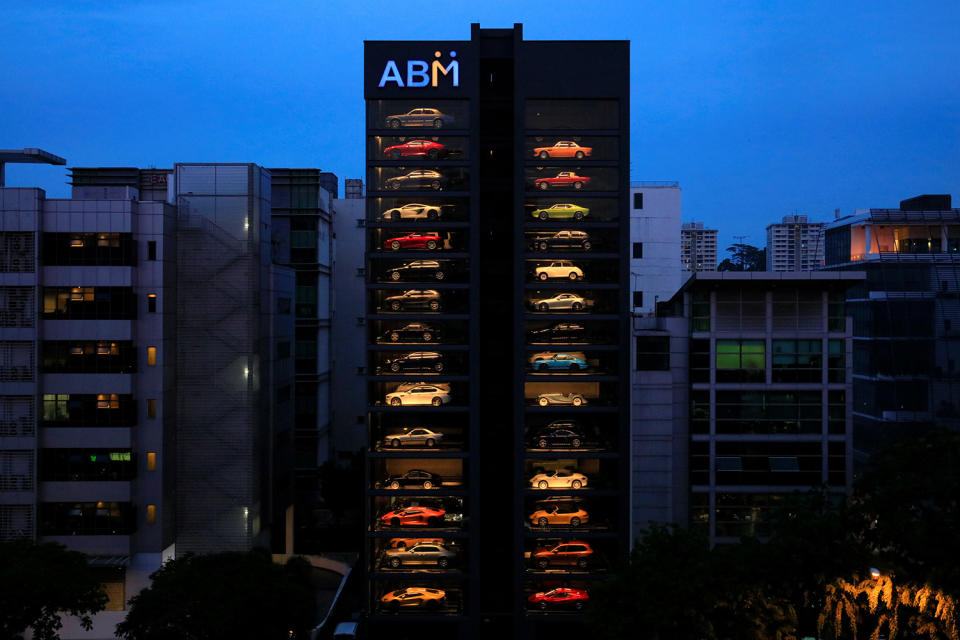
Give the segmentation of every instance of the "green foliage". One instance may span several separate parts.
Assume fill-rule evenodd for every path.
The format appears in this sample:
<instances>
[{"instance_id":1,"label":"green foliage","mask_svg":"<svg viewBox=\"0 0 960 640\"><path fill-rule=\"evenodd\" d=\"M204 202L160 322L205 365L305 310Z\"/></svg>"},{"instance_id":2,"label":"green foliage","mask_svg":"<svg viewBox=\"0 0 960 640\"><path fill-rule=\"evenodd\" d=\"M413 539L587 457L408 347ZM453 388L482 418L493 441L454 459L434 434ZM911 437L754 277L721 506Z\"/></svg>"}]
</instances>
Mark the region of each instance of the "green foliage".
<instances>
[{"instance_id":1,"label":"green foliage","mask_svg":"<svg viewBox=\"0 0 960 640\"><path fill-rule=\"evenodd\" d=\"M724 259L717 267L717 271L764 271L766 268L766 250L747 244L738 243L731 246L726 249L732 256Z\"/></svg>"},{"instance_id":2,"label":"green foliage","mask_svg":"<svg viewBox=\"0 0 960 640\"><path fill-rule=\"evenodd\" d=\"M62 625L61 613L79 617L82 627L89 630L92 626L91 616L104 609L107 599L97 578L88 566L84 554L67 550L64 546L54 543L39 544L27 539L0 542L0 639L19 639L28 628L32 628L33 638L37 640L55 640Z\"/></svg>"},{"instance_id":3,"label":"green foliage","mask_svg":"<svg viewBox=\"0 0 960 640\"><path fill-rule=\"evenodd\" d=\"M245 638L261 640L287 640L292 630L295 638L309 637L309 630L314 622L315 604L310 582L310 565L302 558L293 558L285 565L276 565L264 551L253 551L247 553L229 552L195 556L191 555L168 562L152 575L152 584L131 599L127 617L117 628L117 636L126 640L211 640Z\"/></svg>"}]
</instances>

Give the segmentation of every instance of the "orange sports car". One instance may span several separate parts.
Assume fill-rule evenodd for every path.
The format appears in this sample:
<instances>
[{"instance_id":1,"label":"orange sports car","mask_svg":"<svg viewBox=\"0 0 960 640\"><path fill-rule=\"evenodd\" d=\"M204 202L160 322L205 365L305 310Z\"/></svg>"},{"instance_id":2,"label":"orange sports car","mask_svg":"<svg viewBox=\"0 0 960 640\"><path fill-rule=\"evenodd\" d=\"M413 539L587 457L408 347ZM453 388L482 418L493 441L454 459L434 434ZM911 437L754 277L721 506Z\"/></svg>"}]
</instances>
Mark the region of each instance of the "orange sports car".
<instances>
[{"instance_id":1,"label":"orange sports car","mask_svg":"<svg viewBox=\"0 0 960 640\"><path fill-rule=\"evenodd\" d=\"M533 525L538 526L545 527L549 525L558 526L565 526L576 527L589 522L589 515L587 511L579 507L575 504L561 503L562 504L545 505L545 508L539 509L529 515L529 520Z\"/></svg>"},{"instance_id":2,"label":"orange sports car","mask_svg":"<svg viewBox=\"0 0 960 640\"><path fill-rule=\"evenodd\" d=\"M384 525L393 526L407 526L438 527L442 525L445 513L444 509L435 509L427 507L411 507L408 508L391 511L381 516L381 520Z\"/></svg>"},{"instance_id":3,"label":"orange sports car","mask_svg":"<svg viewBox=\"0 0 960 640\"><path fill-rule=\"evenodd\" d=\"M394 611L404 608L428 608L433 609L438 608L445 603L445 591L437 589L418 587L409 587L389 592L380 599L383 605Z\"/></svg>"},{"instance_id":4,"label":"orange sports car","mask_svg":"<svg viewBox=\"0 0 960 640\"><path fill-rule=\"evenodd\" d=\"M571 141L558 141L553 146L547 147L540 147L533 149L534 156L542 159L553 158L575 158L580 159L591 156L592 151L592 147L582 147L578 143Z\"/></svg>"}]
</instances>

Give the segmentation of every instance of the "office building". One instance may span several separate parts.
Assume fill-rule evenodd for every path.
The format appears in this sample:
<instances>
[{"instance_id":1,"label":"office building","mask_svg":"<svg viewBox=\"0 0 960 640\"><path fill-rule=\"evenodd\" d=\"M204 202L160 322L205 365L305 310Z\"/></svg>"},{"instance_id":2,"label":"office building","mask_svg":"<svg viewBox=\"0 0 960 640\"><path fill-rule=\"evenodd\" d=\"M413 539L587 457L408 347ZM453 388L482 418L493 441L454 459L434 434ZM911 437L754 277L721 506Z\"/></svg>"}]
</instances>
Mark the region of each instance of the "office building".
<instances>
[{"instance_id":1,"label":"office building","mask_svg":"<svg viewBox=\"0 0 960 640\"><path fill-rule=\"evenodd\" d=\"M681 202L681 189L678 182L632 182L630 189L631 278L632 288L631 308L634 314L648 315L655 313L656 302L669 300L679 289L682 283L680 254Z\"/></svg>"},{"instance_id":2,"label":"office building","mask_svg":"<svg viewBox=\"0 0 960 640\"><path fill-rule=\"evenodd\" d=\"M674 522L706 527L712 544L736 542L741 536L764 535L766 517L784 495L823 485L833 492L847 493L852 484L852 324L844 304L846 289L863 281L863 272L838 273L813 272L780 274L744 272L698 273L664 306L657 318L636 319L633 383L633 534L636 539L649 524Z\"/></svg>"},{"instance_id":3,"label":"office building","mask_svg":"<svg viewBox=\"0 0 960 640\"><path fill-rule=\"evenodd\" d=\"M788 271L794 272L818 269L823 265L824 249L823 235L827 223L807 222L807 215L788 215L782 217L781 223L775 223L767 226L766 255L766 270L779 272Z\"/></svg>"},{"instance_id":4,"label":"office building","mask_svg":"<svg viewBox=\"0 0 960 640\"><path fill-rule=\"evenodd\" d=\"M717 271L717 230L704 228L704 224L699 222L682 223L680 235L681 241L681 259L683 272Z\"/></svg>"},{"instance_id":5,"label":"office building","mask_svg":"<svg viewBox=\"0 0 960 640\"><path fill-rule=\"evenodd\" d=\"M366 42L367 158L368 500L367 560L370 634L410 637L426 634L454 638L560 638L583 634L577 612L603 568L623 559L628 548L627 444L629 307L629 44L622 41L527 42L520 29L481 29L474 24L469 42ZM549 554L560 545L576 546L577 560L559 566ZM411 555L401 549L421 541L424 556ZM541 595L563 585L576 591Z\"/></svg>"},{"instance_id":6,"label":"office building","mask_svg":"<svg viewBox=\"0 0 960 640\"><path fill-rule=\"evenodd\" d=\"M960 209L952 208L950 195L924 195L902 201L897 209L864 209L830 222L825 233L826 269L866 271L867 281L850 290L847 304L854 321L854 421L858 463L863 461L887 441L935 425L960 429L960 282Z\"/></svg>"}]
</instances>

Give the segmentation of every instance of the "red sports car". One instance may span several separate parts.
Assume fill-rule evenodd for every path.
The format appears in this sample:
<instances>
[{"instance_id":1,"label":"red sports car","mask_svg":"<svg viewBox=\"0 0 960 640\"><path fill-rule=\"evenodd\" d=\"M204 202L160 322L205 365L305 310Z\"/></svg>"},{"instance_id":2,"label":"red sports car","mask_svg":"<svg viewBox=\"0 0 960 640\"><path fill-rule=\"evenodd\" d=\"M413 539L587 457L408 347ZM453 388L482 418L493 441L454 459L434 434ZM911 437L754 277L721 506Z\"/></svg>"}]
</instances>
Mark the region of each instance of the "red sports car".
<instances>
[{"instance_id":1,"label":"red sports car","mask_svg":"<svg viewBox=\"0 0 960 640\"><path fill-rule=\"evenodd\" d=\"M581 176L572 171L561 171L555 177L547 178L536 178L535 183L536 189L547 190L548 188L565 187L572 187L578 190L583 188L592 178Z\"/></svg>"},{"instance_id":2,"label":"red sports car","mask_svg":"<svg viewBox=\"0 0 960 640\"><path fill-rule=\"evenodd\" d=\"M584 590L560 587L546 592L537 592L528 597L528 602L531 607L535 607L542 610L553 609L564 609L581 610L588 601L589 597L588 592Z\"/></svg>"},{"instance_id":3,"label":"red sports car","mask_svg":"<svg viewBox=\"0 0 960 640\"><path fill-rule=\"evenodd\" d=\"M420 139L416 140L411 140L402 144L391 146L384 149L384 156L393 159L397 159L405 157L427 157L431 159L436 159L445 154L446 150L445 145L427 140Z\"/></svg>"},{"instance_id":4,"label":"red sports car","mask_svg":"<svg viewBox=\"0 0 960 640\"><path fill-rule=\"evenodd\" d=\"M445 513L445 510L426 507L411 507L388 512L381 517L381 520L384 525L393 527L404 526L437 527L442 525Z\"/></svg>"},{"instance_id":5,"label":"red sports car","mask_svg":"<svg viewBox=\"0 0 960 640\"><path fill-rule=\"evenodd\" d=\"M402 249L420 249L435 250L442 245L440 236L435 233L412 232L404 236L390 238L385 241L383 245L385 249L390 249L396 251Z\"/></svg>"}]
</instances>

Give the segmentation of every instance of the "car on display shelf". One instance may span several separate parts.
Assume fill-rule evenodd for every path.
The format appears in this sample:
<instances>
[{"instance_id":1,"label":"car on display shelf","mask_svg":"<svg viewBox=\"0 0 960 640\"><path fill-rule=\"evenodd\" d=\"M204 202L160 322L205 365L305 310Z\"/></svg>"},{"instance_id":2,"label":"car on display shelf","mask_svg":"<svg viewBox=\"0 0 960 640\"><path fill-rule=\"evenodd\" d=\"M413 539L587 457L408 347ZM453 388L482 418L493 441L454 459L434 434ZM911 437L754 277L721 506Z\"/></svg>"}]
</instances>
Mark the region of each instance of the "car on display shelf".
<instances>
[{"instance_id":1,"label":"car on display shelf","mask_svg":"<svg viewBox=\"0 0 960 640\"><path fill-rule=\"evenodd\" d=\"M441 308L440 293L435 290L407 290L398 295L386 297L384 300L384 306L392 311L403 311L413 309L423 309L433 311L437 311Z\"/></svg>"},{"instance_id":2,"label":"car on display shelf","mask_svg":"<svg viewBox=\"0 0 960 640\"><path fill-rule=\"evenodd\" d=\"M443 442L443 433L437 432L426 428L418 427L410 430L404 433L399 433L389 434L384 437L384 445L394 448L399 448L405 446L418 446L430 448L437 446Z\"/></svg>"},{"instance_id":3,"label":"car on display shelf","mask_svg":"<svg viewBox=\"0 0 960 640\"><path fill-rule=\"evenodd\" d=\"M588 369L588 365L586 360L578 354L564 353L546 353L542 354L538 354L531 359L531 365L534 370L539 371L579 371Z\"/></svg>"},{"instance_id":4,"label":"car on display shelf","mask_svg":"<svg viewBox=\"0 0 960 640\"><path fill-rule=\"evenodd\" d=\"M445 605L446 594L444 590L422 587L408 587L387 593L381 599L382 604L387 608L393 611L398 611L404 609L438 609Z\"/></svg>"},{"instance_id":5,"label":"car on display shelf","mask_svg":"<svg viewBox=\"0 0 960 640\"><path fill-rule=\"evenodd\" d=\"M419 249L434 250L443 246L442 240L438 233L424 232L411 232L403 236L393 237L386 239L383 243L383 247L394 251L405 249Z\"/></svg>"},{"instance_id":6,"label":"car on display shelf","mask_svg":"<svg viewBox=\"0 0 960 640\"><path fill-rule=\"evenodd\" d=\"M533 329L527 332L529 341L533 344L543 343L562 342L566 343L579 342L586 340L586 329L581 323L561 322L549 326L537 329Z\"/></svg>"},{"instance_id":7,"label":"car on display shelf","mask_svg":"<svg viewBox=\"0 0 960 640\"><path fill-rule=\"evenodd\" d=\"M438 545L442 545L446 542L441 538L391 538L387 545L389 549L406 549L422 543Z\"/></svg>"},{"instance_id":8,"label":"car on display shelf","mask_svg":"<svg viewBox=\"0 0 960 640\"><path fill-rule=\"evenodd\" d=\"M418 506L399 509L387 512L380 518L383 525L393 527L413 526L416 527L430 527L434 528L442 526L445 518L446 510L439 508L422 507Z\"/></svg>"},{"instance_id":9,"label":"car on display shelf","mask_svg":"<svg viewBox=\"0 0 960 640\"><path fill-rule=\"evenodd\" d=\"M383 553L382 564L396 569L404 565L436 565L440 568L446 568L456 561L457 554L441 544L427 543L426 542L403 548L388 549Z\"/></svg>"},{"instance_id":10,"label":"car on display shelf","mask_svg":"<svg viewBox=\"0 0 960 640\"><path fill-rule=\"evenodd\" d=\"M420 322L411 322L402 327L388 330L380 337L379 342L383 342L398 343L411 341L428 343L440 341L441 333L439 328L429 324Z\"/></svg>"},{"instance_id":11,"label":"car on display shelf","mask_svg":"<svg viewBox=\"0 0 960 640\"><path fill-rule=\"evenodd\" d=\"M534 447L543 449L555 447L563 447L580 448L586 442L583 432L576 421L567 421L555 421L538 430L530 442Z\"/></svg>"},{"instance_id":12,"label":"car on display shelf","mask_svg":"<svg viewBox=\"0 0 960 640\"><path fill-rule=\"evenodd\" d=\"M573 281L583 280L584 274L582 269L571 261L567 260L557 260L549 263L536 266L534 272L536 278L541 281L545 281L549 279L563 279Z\"/></svg>"},{"instance_id":13,"label":"car on display shelf","mask_svg":"<svg viewBox=\"0 0 960 640\"><path fill-rule=\"evenodd\" d=\"M573 158L580 159L591 156L592 152L592 147L588 147L580 146L577 142L562 140L551 146L534 148L533 153L535 157L543 159L550 158Z\"/></svg>"},{"instance_id":14,"label":"car on display shelf","mask_svg":"<svg viewBox=\"0 0 960 640\"><path fill-rule=\"evenodd\" d=\"M577 294L564 292L548 297L531 299L529 303L534 310L543 312L561 310L583 311L588 305L587 300Z\"/></svg>"},{"instance_id":15,"label":"car on display shelf","mask_svg":"<svg viewBox=\"0 0 960 640\"><path fill-rule=\"evenodd\" d=\"M446 155L446 146L440 143L428 140L418 139L414 140L410 140L401 144L391 146L384 148L384 157L392 159L409 158L423 158L436 159Z\"/></svg>"},{"instance_id":16,"label":"car on display shelf","mask_svg":"<svg viewBox=\"0 0 960 640\"><path fill-rule=\"evenodd\" d=\"M430 127L438 129L451 126L454 122L454 117L450 115L446 114L435 108L423 107L418 107L410 110L404 114L388 115L385 120L387 128L397 129L403 127Z\"/></svg>"},{"instance_id":17,"label":"car on display shelf","mask_svg":"<svg viewBox=\"0 0 960 640\"><path fill-rule=\"evenodd\" d=\"M395 190L404 189L412 189L428 187L436 191L441 189L447 185L448 179L438 171L426 169L415 169L403 175L388 178L385 183L386 188Z\"/></svg>"},{"instance_id":18,"label":"car on display shelf","mask_svg":"<svg viewBox=\"0 0 960 640\"><path fill-rule=\"evenodd\" d=\"M569 500L558 501L546 503L531 513L528 518L533 525L542 527L553 526L563 526L576 527L589 522L589 513L577 504Z\"/></svg>"},{"instance_id":19,"label":"car on display shelf","mask_svg":"<svg viewBox=\"0 0 960 640\"><path fill-rule=\"evenodd\" d=\"M389 475L382 484L384 488L397 490L413 487L423 488L428 490L442 486L442 478L436 474L426 471L418 469L412 469L403 474L397 474Z\"/></svg>"},{"instance_id":20,"label":"car on display shelf","mask_svg":"<svg viewBox=\"0 0 960 640\"><path fill-rule=\"evenodd\" d=\"M396 372L421 371L442 372L444 368L444 363L441 353L430 351L419 351L403 354L395 358L385 360L381 368L396 373Z\"/></svg>"},{"instance_id":21,"label":"car on display shelf","mask_svg":"<svg viewBox=\"0 0 960 640\"><path fill-rule=\"evenodd\" d=\"M453 211L454 205L432 205L417 203L410 203L384 210L380 216L381 219L389 221L420 220L436 220Z\"/></svg>"},{"instance_id":22,"label":"car on display shelf","mask_svg":"<svg viewBox=\"0 0 960 640\"><path fill-rule=\"evenodd\" d=\"M530 479L530 484L532 488L543 489L568 489L566 488L578 489L587 486L588 480L587 476L568 469L558 469L554 471L537 474Z\"/></svg>"},{"instance_id":23,"label":"car on display shelf","mask_svg":"<svg viewBox=\"0 0 960 640\"><path fill-rule=\"evenodd\" d=\"M570 610L581 611L589 600L588 592L585 590L563 587L544 592L538 592L534 593L528 597L528 602L530 606L542 610Z\"/></svg>"},{"instance_id":24,"label":"car on display shelf","mask_svg":"<svg viewBox=\"0 0 960 640\"><path fill-rule=\"evenodd\" d=\"M560 171L555 177L539 178L535 178L535 185L538 190L546 190L552 188L571 187L577 190L581 189L590 182L591 178L589 177L577 175L574 171Z\"/></svg>"},{"instance_id":25,"label":"car on display shelf","mask_svg":"<svg viewBox=\"0 0 960 640\"><path fill-rule=\"evenodd\" d=\"M578 393L539 393L536 400L538 405L542 407L551 406L573 406L578 407L588 404L586 398L582 395Z\"/></svg>"},{"instance_id":26,"label":"car on display shelf","mask_svg":"<svg viewBox=\"0 0 960 640\"><path fill-rule=\"evenodd\" d=\"M385 398L385 402L392 406L424 406L428 405L437 406L441 406L450 402L451 398L449 390L436 385L425 384L421 383L402 391L396 391L386 394Z\"/></svg>"},{"instance_id":27,"label":"car on display shelf","mask_svg":"<svg viewBox=\"0 0 960 640\"><path fill-rule=\"evenodd\" d=\"M534 209L531 213L533 218L544 221L558 219L566 220L570 219L578 221L583 219L589 215L590 209L586 207L568 203L558 203L546 208Z\"/></svg>"},{"instance_id":28,"label":"car on display shelf","mask_svg":"<svg viewBox=\"0 0 960 640\"><path fill-rule=\"evenodd\" d=\"M590 251L593 246L593 243L588 233L583 231L569 230L562 230L552 233L542 234L538 234L531 243L531 248L538 251L565 250Z\"/></svg>"},{"instance_id":29,"label":"car on display shelf","mask_svg":"<svg viewBox=\"0 0 960 640\"><path fill-rule=\"evenodd\" d=\"M392 281L398 281L406 279L414 279L423 280L427 279L439 281L443 280L446 276L443 265L438 260L416 260L402 264L400 267L391 268L385 271L385 276Z\"/></svg>"},{"instance_id":30,"label":"car on display shelf","mask_svg":"<svg viewBox=\"0 0 960 640\"><path fill-rule=\"evenodd\" d=\"M531 553L531 559L536 567L542 570L552 567L559 566L575 567L586 570L594 556L594 551L587 542L571 541L556 545L551 548L541 548Z\"/></svg>"}]
</instances>

